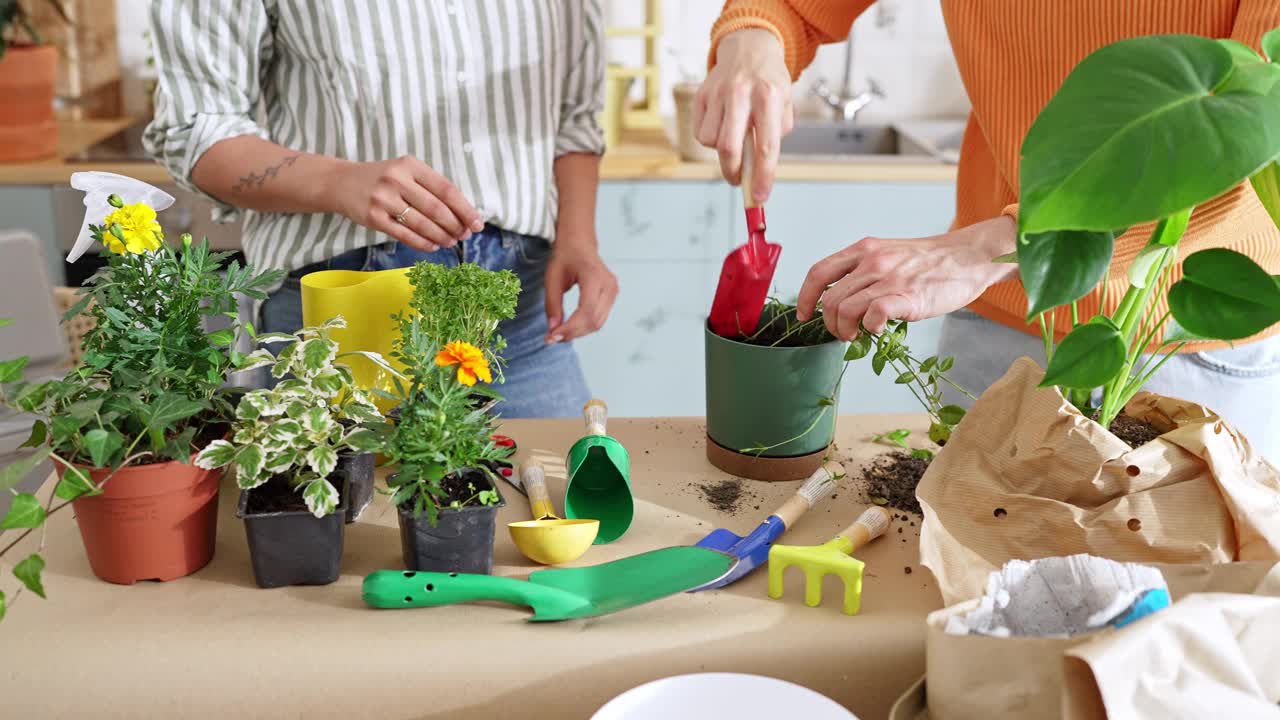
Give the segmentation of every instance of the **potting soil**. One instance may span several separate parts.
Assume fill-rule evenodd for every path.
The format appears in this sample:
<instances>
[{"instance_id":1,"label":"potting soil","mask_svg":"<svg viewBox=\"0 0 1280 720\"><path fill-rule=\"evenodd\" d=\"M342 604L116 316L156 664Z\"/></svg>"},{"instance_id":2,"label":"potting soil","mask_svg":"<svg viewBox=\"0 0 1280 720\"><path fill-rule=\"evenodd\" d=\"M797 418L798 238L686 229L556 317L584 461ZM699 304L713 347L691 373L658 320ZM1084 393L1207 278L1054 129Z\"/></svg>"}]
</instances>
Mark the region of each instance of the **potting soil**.
<instances>
[{"instance_id":1,"label":"potting soil","mask_svg":"<svg viewBox=\"0 0 1280 720\"><path fill-rule=\"evenodd\" d=\"M906 452L897 451L877 456L870 464L863 467L862 477L866 485L868 494L873 503L916 514L921 514L921 508L916 496L916 488L929 465L929 460L913 457Z\"/></svg>"},{"instance_id":2,"label":"potting soil","mask_svg":"<svg viewBox=\"0 0 1280 720\"><path fill-rule=\"evenodd\" d=\"M1121 413L1112 423L1109 428L1111 433L1128 444L1132 448L1137 448L1155 439L1163 434L1159 429L1146 422Z\"/></svg>"}]
</instances>

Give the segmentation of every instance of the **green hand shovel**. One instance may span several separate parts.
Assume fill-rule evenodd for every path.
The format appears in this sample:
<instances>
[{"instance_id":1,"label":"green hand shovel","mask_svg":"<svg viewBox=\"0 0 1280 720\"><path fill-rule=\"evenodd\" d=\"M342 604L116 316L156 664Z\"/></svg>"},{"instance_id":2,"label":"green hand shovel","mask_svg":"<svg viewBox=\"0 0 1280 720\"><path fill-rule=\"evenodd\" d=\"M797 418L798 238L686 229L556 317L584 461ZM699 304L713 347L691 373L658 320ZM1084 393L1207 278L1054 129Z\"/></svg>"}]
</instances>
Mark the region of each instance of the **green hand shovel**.
<instances>
[{"instance_id":1,"label":"green hand shovel","mask_svg":"<svg viewBox=\"0 0 1280 720\"><path fill-rule=\"evenodd\" d=\"M587 434L573 445L568 453L567 464L569 477L566 489L565 512L567 519L599 519L600 526L594 544L606 544L620 538L630 526L634 512L634 503L629 480L629 459L625 448L616 440L606 435L607 417L607 406L602 400L594 399L585 404L584 412Z\"/></svg>"}]
</instances>

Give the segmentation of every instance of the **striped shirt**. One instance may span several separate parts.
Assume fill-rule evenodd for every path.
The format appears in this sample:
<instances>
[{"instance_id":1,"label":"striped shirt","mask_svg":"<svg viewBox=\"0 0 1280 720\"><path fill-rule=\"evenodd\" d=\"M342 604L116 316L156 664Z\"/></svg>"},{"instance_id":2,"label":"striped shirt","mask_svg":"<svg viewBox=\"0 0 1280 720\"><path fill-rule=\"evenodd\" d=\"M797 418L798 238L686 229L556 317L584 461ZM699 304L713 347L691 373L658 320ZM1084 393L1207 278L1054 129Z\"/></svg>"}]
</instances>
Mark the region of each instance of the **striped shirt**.
<instances>
[{"instance_id":1,"label":"striped shirt","mask_svg":"<svg viewBox=\"0 0 1280 720\"><path fill-rule=\"evenodd\" d=\"M255 135L295 150L358 161L380 161L407 155L417 157L453 182L491 224L511 231L553 239L558 202L552 166L555 157L574 152L601 154L605 147L596 114L601 110L604 76L602 13L599 0L226 0L155 0L150 22L158 74L155 117L145 132L146 149L185 187L198 192L190 177L197 160L215 143L234 136ZM295 269L361 247L388 242L392 239L338 215L269 213L245 210L243 244L249 262L259 268ZM216 200L215 220L238 220L241 210Z\"/></svg>"}]
</instances>

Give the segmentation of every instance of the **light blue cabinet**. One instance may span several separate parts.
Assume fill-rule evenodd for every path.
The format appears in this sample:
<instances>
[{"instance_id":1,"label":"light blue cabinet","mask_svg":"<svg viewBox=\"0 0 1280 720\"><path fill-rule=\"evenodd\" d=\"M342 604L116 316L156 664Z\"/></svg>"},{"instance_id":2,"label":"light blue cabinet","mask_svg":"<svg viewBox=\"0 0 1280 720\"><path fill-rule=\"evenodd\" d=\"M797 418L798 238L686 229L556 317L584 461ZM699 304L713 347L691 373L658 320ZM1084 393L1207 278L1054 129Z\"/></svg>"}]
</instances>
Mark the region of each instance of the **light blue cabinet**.
<instances>
[{"instance_id":1,"label":"light blue cabinet","mask_svg":"<svg viewBox=\"0 0 1280 720\"><path fill-rule=\"evenodd\" d=\"M633 181L604 183L599 194L598 224L602 253L620 282L620 296L605 329L576 343L592 393L607 400L616 416L693 416L705 414L703 351L703 328L725 253L746 239L740 194L721 182ZM945 232L954 214L953 183L787 183L779 184L768 204L768 238L784 247L775 282L776 295L791 301L812 263L865 236L910 237ZM840 403L842 412L914 411L918 407L905 388L892 386L892 378L875 378L864 361L848 369ZM918 323L911 331L911 347L922 356L935 352L940 321Z\"/></svg>"}]
</instances>

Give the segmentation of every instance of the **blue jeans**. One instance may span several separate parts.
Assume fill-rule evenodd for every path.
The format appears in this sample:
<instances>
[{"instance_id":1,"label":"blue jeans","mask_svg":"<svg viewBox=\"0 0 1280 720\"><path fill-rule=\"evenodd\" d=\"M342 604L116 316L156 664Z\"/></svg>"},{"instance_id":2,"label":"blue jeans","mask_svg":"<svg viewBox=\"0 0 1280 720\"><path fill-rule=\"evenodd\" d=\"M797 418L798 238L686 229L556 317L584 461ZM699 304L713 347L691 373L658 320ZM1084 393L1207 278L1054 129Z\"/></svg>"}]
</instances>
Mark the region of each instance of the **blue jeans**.
<instances>
[{"instance_id":1,"label":"blue jeans","mask_svg":"<svg viewBox=\"0 0 1280 720\"><path fill-rule=\"evenodd\" d=\"M1245 436L1256 451L1274 464L1280 463L1280 409L1273 400L1280 398L1280 336L1221 350L1178 354L1167 362L1144 386L1144 390L1201 404L1232 424ZM1045 357L1041 338L1004 326L964 309L948 315L942 326L939 354L955 356L955 366L947 375L960 385L977 395L999 379L1017 358L1027 356L1044 366ZM943 401L968 407L972 402L948 387Z\"/></svg>"},{"instance_id":2,"label":"blue jeans","mask_svg":"<svg viewBox=\"0 0 1280 720\"><path fill-rule=\"evenodd\" d=\"M307 273L331 269L373 271L407 267L423 260L453 267L466 261L491 270L511 270L520 278L521 288L515 318L500 323L498 331L506 340L504 383L496 388L505 399L494 409L507 418L578 417L590 396L577 356L570 343L547 344L544 339L548 329L545 311L544 277L551 250L547 240L488 227L454 248L428 253L395 242L358 249L289 273L282 287L268 298L261 307L260 322L265 332L294 332L302 326L300 278Z\"/></svg>"}]
</instances>

